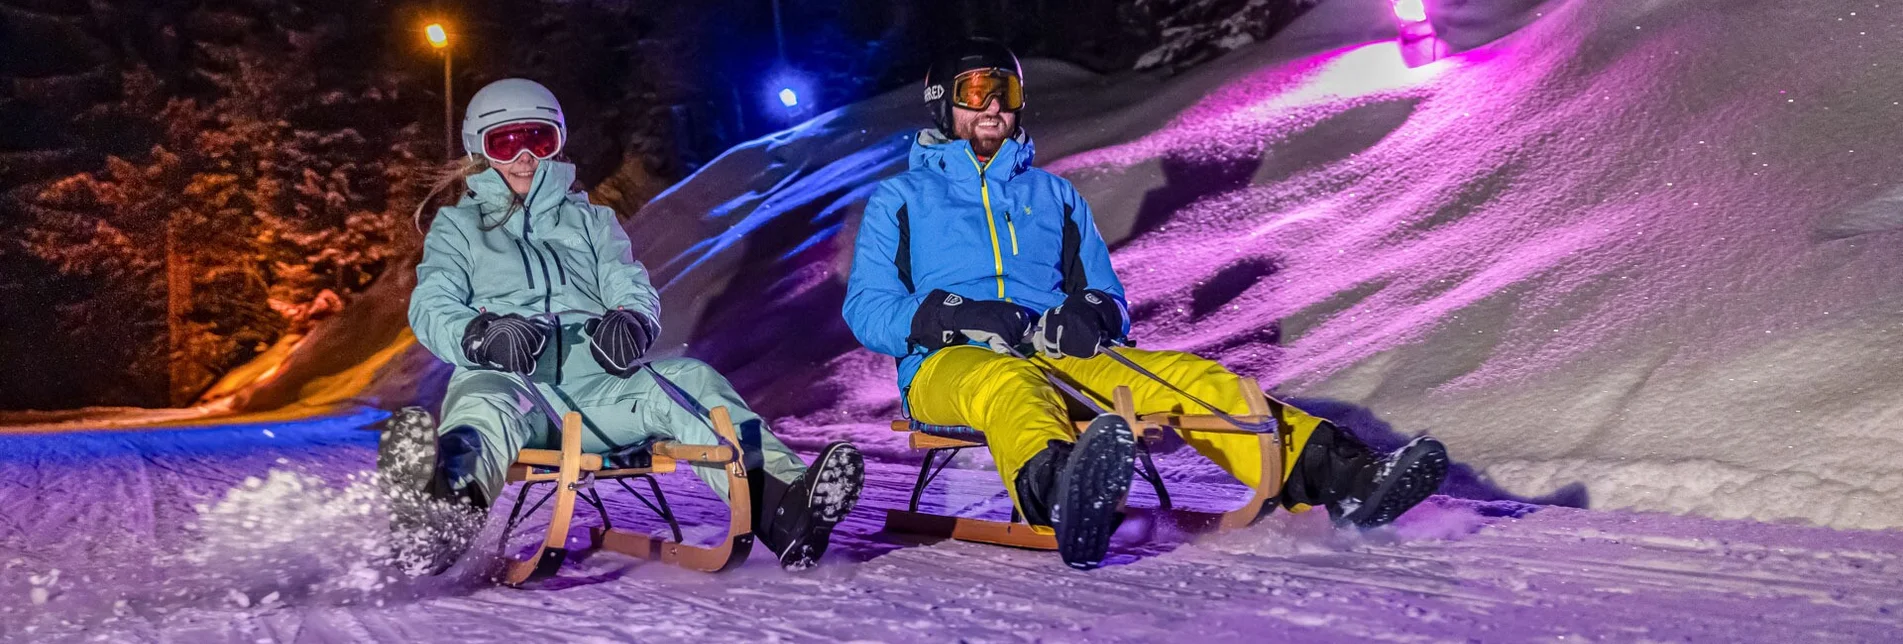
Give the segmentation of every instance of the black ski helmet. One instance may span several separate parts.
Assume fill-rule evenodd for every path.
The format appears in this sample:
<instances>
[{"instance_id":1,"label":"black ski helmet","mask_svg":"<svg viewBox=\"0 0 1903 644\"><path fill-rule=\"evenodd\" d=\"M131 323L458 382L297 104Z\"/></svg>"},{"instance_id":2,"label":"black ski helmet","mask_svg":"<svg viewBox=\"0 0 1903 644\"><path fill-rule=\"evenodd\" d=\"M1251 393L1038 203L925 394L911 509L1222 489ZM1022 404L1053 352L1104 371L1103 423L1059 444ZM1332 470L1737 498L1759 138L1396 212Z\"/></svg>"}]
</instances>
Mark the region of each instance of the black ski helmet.
<instances>
[{"instance_id":1,"label":"black ski helmet","mask_svg":"<svg viewBox=\"0 0 1903 644\"><path fill-rule=\"evenodd\" d=\"M944 51L934 59L927 72L923 96L924 102L930 111L939 130L949 135L952 131L951 81L959 75L968 71L994 68L1008 71L1016 75L1021 83L1023 79L1022 70L1016 55L1000 41L986 38L970 38Z\"/></svg>"}]
</instances>

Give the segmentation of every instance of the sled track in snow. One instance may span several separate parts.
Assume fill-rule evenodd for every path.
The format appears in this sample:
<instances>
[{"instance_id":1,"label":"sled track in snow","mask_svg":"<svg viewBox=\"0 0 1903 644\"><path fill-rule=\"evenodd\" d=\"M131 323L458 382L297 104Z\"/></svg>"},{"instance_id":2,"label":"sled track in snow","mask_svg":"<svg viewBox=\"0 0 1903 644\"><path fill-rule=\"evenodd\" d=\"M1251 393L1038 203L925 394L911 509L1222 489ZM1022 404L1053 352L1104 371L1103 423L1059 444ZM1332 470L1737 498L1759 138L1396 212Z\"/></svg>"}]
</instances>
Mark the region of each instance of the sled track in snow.
<instances>
[{"instance_id":1,"label":"sled track in snow","mask_svg":"<svg viewBox=\"0 0 1903 644\"><path fill-rule=\"evenodd\" d=\"M560 576L531 591L490 586L467 571L486 559L465 560L460 578L368 583L354 561L373 547L381 518L352 511L361 501L343 493L374 464L374 433L358 428L377 417L371 413L280 424L0 437L0 633L2 641L500 641L524 638L639 640L686 636L711 641L1006 641L1448 640L1517 641L1575 636L1592 639L1734 641L1894 641L1903 631L1903 533L1838 531L1799 526L1471 502L1436 497L1392 529L1360 536L1334 532L1318 515L1278 515L1253 529L1187 541L1164 522L1133 518L1113 545L1110 567L1086 573L1069 570L1052 554L957 543L914 544L877 532L883 510L904 504L913 472L903 464L871 462L863 506L841 526L825 566L808 575L785 574L762 556L725 576L694 573L607 554L579 553ZM925 498L926 505L1006 512L1001 488L988 470L950 470ZM715 539L724 509L687 476L668 476L663 480L692 538ZM1172 488L1189 508L1220 509L1239 488L1178 482ZM617 489L605 495L616 520L655 530L661 526ZM1140 485L1131 504L1152 503ZM579 511L577 534L595 517ZM535 538L532 524L514 542Z\"/></svg>"}]
</instances>

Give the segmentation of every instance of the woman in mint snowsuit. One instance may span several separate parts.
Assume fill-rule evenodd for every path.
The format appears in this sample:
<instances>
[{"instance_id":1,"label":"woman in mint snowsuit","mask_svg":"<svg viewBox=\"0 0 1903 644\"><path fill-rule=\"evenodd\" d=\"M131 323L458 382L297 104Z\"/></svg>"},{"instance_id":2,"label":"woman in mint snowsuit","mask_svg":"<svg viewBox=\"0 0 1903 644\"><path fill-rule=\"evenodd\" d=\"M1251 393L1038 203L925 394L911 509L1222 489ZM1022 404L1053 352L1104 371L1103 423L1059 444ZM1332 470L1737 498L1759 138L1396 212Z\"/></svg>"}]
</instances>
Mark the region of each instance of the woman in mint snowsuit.
<instances>
[{"instance_id":1,"label":"woman in mint snowsuit","mask_svg":"<svg viewBox=\"0 0 1903 644\"><path fill-rule=\"evenodd\" d=\"M565 124L552 93L530 80L508 79L489 85L472 98L464 128L464 145L472 152L462 197L456 205L440 209L430 225L409 311L410 324L421 344L454 368L441 413L431 493L485 508L503 491L506 469L522 447L553 447L558 431L523 388L528 379L560 415L572 410L583 414L583 450L604 454L665 438L691 444L720 444L705 418L686 406L727 407L739 433L750 478L755 478L755 511L774 510L754 530L788 567L810 565L824 551L831 528L855 503L862 466L857 452L847 443L830 444L812 470L773 434L723 377L702 361L686 358L657 359L646 366L680 387L691 401L677 401L639 362L659 332L659 298L611 209L590 204L585 194L572 190L574 165L551 159L565 142ZM694 473L724 496L728 482L720 467L696 465ZM844 482L850 485L811 485L810 481Z\"/></svg>"}]
</instances>

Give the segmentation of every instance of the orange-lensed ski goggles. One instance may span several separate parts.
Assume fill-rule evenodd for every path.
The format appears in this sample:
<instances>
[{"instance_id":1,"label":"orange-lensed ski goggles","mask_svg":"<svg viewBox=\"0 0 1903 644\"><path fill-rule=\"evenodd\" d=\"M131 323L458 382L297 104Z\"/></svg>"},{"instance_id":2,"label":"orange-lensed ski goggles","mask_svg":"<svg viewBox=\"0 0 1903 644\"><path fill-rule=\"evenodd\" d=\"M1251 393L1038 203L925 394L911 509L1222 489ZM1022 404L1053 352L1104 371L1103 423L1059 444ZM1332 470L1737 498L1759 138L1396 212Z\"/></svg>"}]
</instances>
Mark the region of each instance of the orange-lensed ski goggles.
<instances>
[{"instance_id":1,"label":"orange-lensed ski goggles","mask_svg":"<svg viewBox=\"0 0 1903 644\"><path fill-rule=\"evenodd\" d=\"M1001 101L1001 111L1014 112L1023 108L1023 86L1020 78L1010 71L998 68L991 68L967 71L956 76L952 81L951 102L956 106L973 110L985 110L994 97Z\"/></svg>"}]
</instances>

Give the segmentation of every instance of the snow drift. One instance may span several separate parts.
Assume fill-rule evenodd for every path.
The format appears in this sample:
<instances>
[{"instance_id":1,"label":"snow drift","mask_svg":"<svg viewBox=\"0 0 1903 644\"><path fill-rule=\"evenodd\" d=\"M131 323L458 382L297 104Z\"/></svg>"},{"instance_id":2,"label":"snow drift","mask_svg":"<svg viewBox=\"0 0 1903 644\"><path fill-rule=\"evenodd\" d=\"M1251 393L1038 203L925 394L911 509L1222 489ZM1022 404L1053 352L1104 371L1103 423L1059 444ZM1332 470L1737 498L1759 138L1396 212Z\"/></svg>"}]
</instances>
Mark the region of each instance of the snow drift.
<instances>
[{"instance_id":1,"label":"snow drift","mask_svg":"<svg viewBox=\"0 0 1903 644\"><path fill-rule=\"evenodd\" d=\"M1903 8L1859 2L1729 3L1715 1L1444 3L1437 21L1448 41L1480 47L1416 69L1403 65L1380 0L1331 0L1273 39L1178 75L1097 76L1058 63L1031 61L1026 75L1033 95L1025 121L1047 167L1072 179L1092 203L1130 291L1142 344L1209 354L1380 444L1425 431L1443 438L1474 475L1456 491L1729 517L1802 520L1838 527L1903 527L1903 439L1903 355L1897 351L1903 290L1899 144L1903 142ZM838 315L857 214L875 181L902 169L905 142L925 117L909 86L732 150L634 215L627 229L665 297L664 340L727 371L797 445L848 435L876 448L897 446L881 423L897 411L890 360L859 349ZM1177 477L1220 477L1211 466Z\"/></svg>"},{"instance_id":2,"label":"snow drift","mask_svg":"<svg viewBox=\"0 0 1903 644\"><path fill-rule=\"evenodd\" d=\"M1470 2L1441 17L1453 40L1535 19L1509 37L1425 67L1407 69L1390 40L1381 3L1340 0L1319 7L1273 41L1174 78L1101 79L1046 63L1026 72L1037 97L1025 121L1049 167L1074 180L1094 205L1132 295L1144 344L1209 353L1341 418L1375 440L1432 431L1500 492L1535 497L1581 483L1591 504L1865 527L1903 526L1903 446L1894 430L1903 413L1896 315L1903 293L1894 187L1900 129L1897 10L1855 3L1791 6L1702 2L1548 3L1520 14L1483 14ZM792 430L866 434L895 409L886 361L854 349L836 314L856 211L874 180L899 170L905 138L921 114L906 89L737 149L641 211L629 229L665 284L674 336L743 380Z\"/></svg>"}]
</instances>

